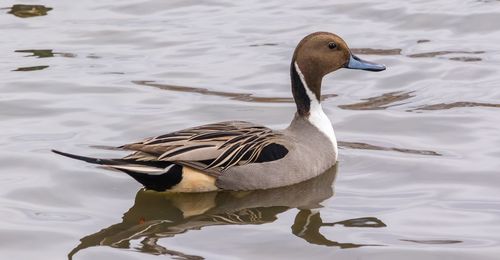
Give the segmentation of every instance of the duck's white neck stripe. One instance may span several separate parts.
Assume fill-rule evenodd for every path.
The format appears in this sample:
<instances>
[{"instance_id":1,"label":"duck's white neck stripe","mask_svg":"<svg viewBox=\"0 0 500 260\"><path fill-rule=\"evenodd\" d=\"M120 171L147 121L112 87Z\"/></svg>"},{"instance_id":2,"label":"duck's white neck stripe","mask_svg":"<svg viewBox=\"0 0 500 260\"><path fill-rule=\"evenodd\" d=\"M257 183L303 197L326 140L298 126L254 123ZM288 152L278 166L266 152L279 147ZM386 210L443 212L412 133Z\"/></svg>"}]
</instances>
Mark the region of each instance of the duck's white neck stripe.
<instances>
[{"instance_id":1,"label":"duck's white neck stripe","mask_svg":"<svg viewBox=\"0 0 500 260\"><path fill-rule=\"evenodd\" d=\"M307 118L310 123L314 126L321 132L327 136L332 143L334 150L336 158L337 159L338 152L336 136L335 135L331 122L324 112L320 103L316 96L309 88L305 80L305 78L300 69L297 63L298 62L294 62L294 66L296 71L299 76L301 81L310 100L310 109L308 118Z\"/></svg>"}]
</instances>

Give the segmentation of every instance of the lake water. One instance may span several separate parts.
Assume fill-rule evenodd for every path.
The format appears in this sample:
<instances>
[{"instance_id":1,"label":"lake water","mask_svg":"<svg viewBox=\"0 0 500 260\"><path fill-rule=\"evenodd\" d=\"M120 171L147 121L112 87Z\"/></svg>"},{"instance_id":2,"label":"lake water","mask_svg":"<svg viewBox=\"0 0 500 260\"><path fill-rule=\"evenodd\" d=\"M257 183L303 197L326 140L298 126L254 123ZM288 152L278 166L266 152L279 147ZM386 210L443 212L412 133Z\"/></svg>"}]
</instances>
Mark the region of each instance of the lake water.
<instances>
[{"instance_id":1,"label":"lake water","mask_svg":"<svg viewBox=\"0 0 500 260\"><path fill-rule=\"evenodd\" d=\"M157 259L157 255L176 259L498 259L500 245L500 1L489 0L387 1L175 1L132 0L116 1L7 1L0 3L0 227L1 259L65 259L69 253L75 259ZM122 154L98 146L115 146L194 125L233 119L247 120L278 128L286 128L294 113L289 84L289 64L294 47L303 36L318 30L335 32L343 37L360 57L386 64L388 68L385 72L339 71L325 78L323 108L333 122L340 145L339 166L319 178L299 185L275 190L239 193L229 192L174 196L142 191L140 185L126 175L51 154L51 148L93 156L117 156Z\"/></svg>"}]
</instances>

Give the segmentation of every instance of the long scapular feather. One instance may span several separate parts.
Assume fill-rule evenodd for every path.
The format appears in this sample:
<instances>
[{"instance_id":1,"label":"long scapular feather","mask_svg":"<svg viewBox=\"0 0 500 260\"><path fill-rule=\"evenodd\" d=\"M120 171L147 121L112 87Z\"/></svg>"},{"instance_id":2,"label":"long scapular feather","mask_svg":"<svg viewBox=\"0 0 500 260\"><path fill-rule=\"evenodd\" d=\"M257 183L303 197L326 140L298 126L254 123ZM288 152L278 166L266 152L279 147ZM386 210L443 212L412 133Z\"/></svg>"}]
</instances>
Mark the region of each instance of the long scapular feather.
<instances>
[{"instance_id":1,"label":"long scapular feather","mask_svg":"<svg viewBox=\"0 0 500 260\"><path fill-rule=\"evenodd\" d=\"M213 147L213 145L192 145L194 146L180 147L179 149L175 149L167 152L161 155L158 159L160 160L165 158L172 157L172 156L184 153L197 149L209 147Z\"/></svg>"}]
</instances>

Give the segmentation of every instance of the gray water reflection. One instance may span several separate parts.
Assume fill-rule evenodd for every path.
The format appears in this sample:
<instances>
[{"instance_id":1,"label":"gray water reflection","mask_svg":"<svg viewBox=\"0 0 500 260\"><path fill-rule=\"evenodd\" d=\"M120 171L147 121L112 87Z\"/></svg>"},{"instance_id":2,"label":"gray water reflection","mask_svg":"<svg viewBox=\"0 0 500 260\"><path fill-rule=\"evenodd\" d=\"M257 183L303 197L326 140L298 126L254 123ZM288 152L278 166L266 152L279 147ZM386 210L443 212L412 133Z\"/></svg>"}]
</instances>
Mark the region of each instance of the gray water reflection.
<instances>
[{"instance_id":1,"label":"gray water reflection","mask_svg":"<svg viewBox=\"0 0 500 260\"><path fill-rule=\"evenodd\" d=\"M291 97L260 97L250 93L239 93L233 92L215 91L204 88L193 87L164 84L155 83L151 81L133 81L134 84L148 86L153 87L164 90L171 91L181 92L196 93L204 95L216 96L221 97L226 97L233 100L243 101L247 102L270 103L294 103L294 99ZM321 94L321 100L325 100L329 98L337 96L336 94Z\"/></svg>"},{"instance_id":2,"label":"gray water reflection","mask_svg":"<svg viewBox=\"0 0 500 260\"><path fill-rule=\"evenodd\" d=\"M42 5L34 5L16 4L11 7L9 12L8 13L20 18L28 18L38 16L43 16L48 15L46 14L54 8L44 6Z\"/></svg>"},{"instance_id":3,"label":"gray water reflection","mask_svg":"<svg viewBox=\"0 0 500 260\"><path fill-rule=\"evenodd\" d=\"M411 54L406 55L406 57L413 58L431 58L443 56L453 54L482 54L487 53L484 51L430 51L432 52L427 52ZM352 51L357 54L370 55L401 55L403 50L399 48L391 49L384 49L362 48L353 48ZM454 57L449 57L448 60L467 62L475 62L483 60L479 57L469 56L456 56ZM417 42L418 44L423 43L430 42L430 40L418 40Z\"/></svg>"},{"instance_id":4,"label":"gray water reflection","mask_svg":"<svg viewBox=\"0 0 500 260\"><path fill-rule=\"evenodd\" d=\"M15 52L22 53L31 53L31 55L24 56L27 57L47 58L53 57L57 55L58 56L72 58L76 57L76 55L72 53L55 52L54 53L52 49L30 49L26 50L15 50Z\"/></svg>"},{"instance_id":5,"label":"gray water reflection","mask_svg":"<svg viewBox=\"0 0 500 260\"><path fill-rule=\"evenodd\" d=\"M500 104L496 104L477 102L455 102L451 103L444 103L428 105L423 106L416 109L414 110L445 110L455 108L479 107L492 108L500 108Z\"/></svg>"},{"instance_id":6,"label":"gray water reflection","mask_svg":"<svg viewBox=\"0 0 500 260\"><path fill-rule=\"evenodd\" d=\"M38 50L17 50L14 52L27 53L31 53L31 55L27 55L26 57L29 57L34 56L39 58L43 58L54 57L54 54L52 50L50 49L42 49Z\"/></svg>"},{"instance_id":7,"label":"gray water reflection","mask_svg":"<svg viewBox=\"0 0 500 260\"><path fill-rule=\"evenodd\" d=\"M421 240L405 239L401 239L401 241L414 242L412 243L423 244L435 245L444 244L454 244L461 243L464 241L456 240Z\"/></svg>"},{"instance_id":8,"label":"gray water reflection","mask_svg":"<svg viewBox=\"0 0 500 260\"><path fill-rule=\"evenodd\" d=\"M385 109L398 104L393 104L395 103L409 99L415 96L413 91L411 92L395 92L385 93L379 96L363 99L367 101L365 101L352 104L340 105L339 104L339 108L345 109L356 110L374 110ZM402 103L397 103L400 104Z\"/></svg>"},{"instance_id":9,"label":"gray water reflection","mask_svg":"<svg viewBox=\"0 0 500 260\"><path fill-rule=\"evenodd\" d=\"M41 70L45 69L49 67L48 65L43 65L41 66L36 66L24 67L20 67L12 71L34 71Z\"/></svg>"},{"instance_id":10,"label":"gray water reflection","mask_svg":"<svg viewBox=\"0 0 500 260\"><path fill-rule=\"evenodd\" d=\"M413 154L422 155L441 156L441 154L437 152L428 150L420 150L404 148L386 147L380 146L364 143L358 142L354 142L338 141L338 145L343 148L358 149L367 150L388 151L393 151L402 153Z\"/></svg>"},{"instance_id":11,"label":"gray water reflection","mask_svg":"<svg viewBox=\"0 0 500 260\"><path fill-rule=\"evenodd\" d=\"M483 54L486 52L482 51L432 51L434 52L429 52L412 54L408 55L408 57L413 58L427 58L441 56L451 54Z\"/></svg>"},{"instance_id":12,"label":"gray water reflection","mask_svg":"<svg viewBox=\"0 0 500 260\"><path fill-rule=\"evenodd\" d=\"M216 192L188 194L181 194L163 193L141 190L136 194L134 205L123 215L122 222L103 229L96 233L83 237L80 244L69 253L68 258L71 259L80 251L90 247L101 246L108 246L116 248L130 248L131 240L140 240L140 246L133 248L141 252L156 255L169 255L185 259L204 259L204 257L169 249L158 244L159 240L212 226L241 225L257 225L274 222L278 219L278 215L293 208L299 209L291 228L293 234L312 244L342 248L355 248L365 246L378 246L374 244L366 244L344 243L330 240L321 234L320 228L338 226L362 228L381 228L386 226L382 221L374 217L357 218L334 222L324 222L318 210L320 203L334 195L333 185L337 174L337 167L333 167L321 175L308 181L291 186L267 190L240 192Z\"/></svg>"},{"instance_id":13,"label":"gray water reflection","mask_svg":"<svg viewBox=\"0 0 500 260\"><path fill-rule=\"evenodd\" d=\"M403 49L398 48L394 49L383 49L365 48L352 48L351 51L356 54L369 55L400 55L402 50Z\"/></svg>"}]
</instances>

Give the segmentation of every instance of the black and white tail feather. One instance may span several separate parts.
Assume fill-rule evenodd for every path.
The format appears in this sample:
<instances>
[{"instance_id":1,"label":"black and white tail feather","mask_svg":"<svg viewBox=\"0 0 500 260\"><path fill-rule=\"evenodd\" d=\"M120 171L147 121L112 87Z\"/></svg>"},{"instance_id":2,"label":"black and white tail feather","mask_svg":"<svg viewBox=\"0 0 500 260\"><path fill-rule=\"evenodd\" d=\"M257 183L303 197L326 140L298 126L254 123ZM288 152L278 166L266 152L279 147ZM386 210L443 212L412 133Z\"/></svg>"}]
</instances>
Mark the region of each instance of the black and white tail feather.
<instances>
[{"instance_id":1,"label":"black and white tail feather","mask_svg":"<svg viewBox=\"0 0 500 260\"><path fill-rule=\"evenodd\" d=\"M87 162L89 163L101 165L106 167L124 172L149 189L157 191L164 191L169 189L179 183L182 178L182 167L169 162L151 163L131 162L130 160L122 159L105 159L82 156L63 152L55 150L52 150L54 153L71 158Z\"/></svg>"}]
</instances>

